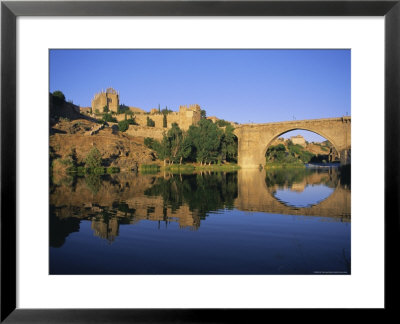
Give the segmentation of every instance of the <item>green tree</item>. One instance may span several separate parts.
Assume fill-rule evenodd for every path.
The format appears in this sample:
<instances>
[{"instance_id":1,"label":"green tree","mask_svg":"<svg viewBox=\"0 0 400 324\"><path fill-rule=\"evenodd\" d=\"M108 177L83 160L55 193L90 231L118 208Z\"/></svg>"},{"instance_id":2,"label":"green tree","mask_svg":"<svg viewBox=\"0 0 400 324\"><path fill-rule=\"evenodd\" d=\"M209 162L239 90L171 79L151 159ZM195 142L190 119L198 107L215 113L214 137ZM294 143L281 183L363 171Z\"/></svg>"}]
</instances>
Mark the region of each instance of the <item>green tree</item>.
<instances>
[{"instance_id":1,"label":"green tree","mask_svg":"<svg viewBox=\"0 0 400 324\"><path fill-rule=\"evenodd\" d=\"M222 119L218 120L215 123L217 126L222 127L230 126L231 124L228 122Z\"/></svg>"},{"instance_id":2,"label":"green tree","mask_svg":"<svg viewBox=\"0 0 400 324\"><path fill-rule=\"evenodd\" d=\"M125 112L129 111L129 107L124 104L120 104L118 108L118 114L127 113Z\"/></svg>"},{"instance_id":3,"label":"green tree","mask_svg":"<svg viewBox=\"0 0 400 324\"><path fill-rule=\"evenodd\" d=\"M65 101L65 96L62 91L58 90L54 91L52 95L54 95L52 96L60 100L61 101Z\"/></svg>"},{"instance_id":4,"label":"green tree","mask_svg":"<svg viewBox=\"0 0 400 324\"><path fill-rule=\"evenodd\" d=\"M170 154L169 159L173 162L177 162L178 158L181 162L179 151L180 152L183 141L183 133L176 123L173 123L171 129L167 132L165 144L167 145L168 151Z\"/></svg>"},{"instance_id":5,"label":"green tree","mask_svg":"<svg viewBox=\"0 0 400 324\"><path fill-rule=\"evenodd\" d=\"M109 111L109 109L107 105L106 104L103 108L103 112L106 113L110 112Z\"/></svg>"},{"instance_id":6,"label":"green tree","mask_svg":"<svg viewBox=\"0 0 400 324\"><path fill-rule=\"evenodd\" d=\"M279 145L271 146L267 149L266 156L267 163L268 162L284 162L286 157L288 154L286 150L286 147L282 144L277 144Z\"/></svg>"},{"instance_id":7,"label":"green tree","mask_svg":"<svg viewBox=\"0 0 400 324\"><path fill-rule=\"evenodd\" d=\"M150 118L147 116L147 126L152 127L156 126L155 125L155 122Z\"/></svg>"},{"instance_id":8,"label":"green tree","mask_svg":"<svg viewBox=\"0 0 400 324\"><path fill-rule=\"evenodd\" d=\"M196 160L201 164L206 163L210 163L218 159L221 138L223 134L222 130L217 127L212 121L205 119L201 119L197 125L198 126L191 125L188 131L188 136L192 143L195 148L196 154Z\"/></svg>"},{"instance_id":9,"label":"green tree","mask_svg":"<svg viewBox=\"0 0 400 324\"><path fill-rule=\"evenodd\" d=\"M157 156L159 159L164 161L164 165L166 165L166 160L168 159L170 155L169 144L168 140L166 136L164 136L161 142L158 141L151 138L145 138L144 143L145 145L156 152Z\"/></svg>"},{"instance_id":10,"label":"green tree","mask_svg":"<svg viewBox=\"0 0 400 324\"><path fill-rule=\"evenodd\" d=\"M165 108L161 110L162 115L163 114L167 114L166 115L173 112L173 110L169 109L168 109L167 105Z\"/></svg>"},{"instance_id":11,"label":"green tree","mask_svg":"<svg viewBox=\"0 0 400 324\"><path fill-rule=\"evenodd\" d=\"M167 128L167 115L165 114L163 114L163 128Z\"/></svg>"},{"instance_id":12,"label":"green tree","mask_svg":"<svg viewBox=\"0 0 400 324\"><path fill-rule=\"evenodd\" d=\"M101 167L102 162L102 158L101 154L98 149L94 146L89 152L87 156L86 155L85 164L86 168L92 168Z\"/></svg>"},{"instance_id":13,"label":"green tree","mask_svg":"<svg viewBox=\"0 0 400 324\"><path fill-rule=\"evenodd\" d=\"M183 160L185 160L189 157L192 152L192 144L190 138L186 135L188 134L183 134L183 140L177 154L177 158L179 159L180 163L181 164Z\"/></svg>"},{"instance_id":14,"label":"green tree","mask_svg":"<svg viewBox=\"0 0 400 324\"><path fill-rule=\"evenodd\" d=\"M204 119L206 118L206 111L205 110L201 110L201 118Z\"/></svg>"},{"instance_id":15,"label":"green tree","mask_svg":"<svg viewBox=\"0 0 400 324\"><path fill-rule=\"evenodd\" d=\"M226 160L228 161L237 162L237 154L238 146L237 139L233 132L234 131L234 127L232 125L228 124L229 125L226 125L224 133L221 139L220 158L219 160L222 161Z\"/></svg>"},{"instance_id":16,"label":"green tree","mask_svg":"<svg viewBox=\"0 0 400 324\"><path fill-rule=\"evenodd\" d=\"M65 96L61 91L57 90L55 91L54 91L52 95L53 95L52 100L53 100L53 104L60 105L64 102L65 102Z\"/></svg>"},{"instance_id":17,"label":"green tree","mask_svg":"<svg viewBox=\"0 0 400 324\"><path fill-rule=\"evenodd\" d=\"M73 147L68 155L68 158L71 162L73 167L77 167L77 156L76 149Z\"/></svg>"}]
</instances>

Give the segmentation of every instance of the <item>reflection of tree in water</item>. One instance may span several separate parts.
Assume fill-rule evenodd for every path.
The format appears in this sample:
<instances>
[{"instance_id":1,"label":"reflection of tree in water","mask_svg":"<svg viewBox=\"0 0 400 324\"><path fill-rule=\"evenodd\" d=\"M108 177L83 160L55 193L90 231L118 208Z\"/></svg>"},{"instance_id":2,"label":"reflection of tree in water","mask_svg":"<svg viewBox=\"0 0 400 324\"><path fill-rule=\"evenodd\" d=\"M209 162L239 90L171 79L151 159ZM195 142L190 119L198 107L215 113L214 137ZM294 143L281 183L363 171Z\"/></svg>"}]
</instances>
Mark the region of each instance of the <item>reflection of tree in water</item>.
<instances>
[{"instance_id":1,"label":"reflection of tree in water","mask_svg":"<svg viewBox=\"0 0 400 324\"><path fill-rule=\"evenodd\" d=\"M129 219L128 220L132 219L134 215L136 210L134 208L130 208L128 204L124 202L117 202L119 201L112 203L112 208L117 210L125 214L125 218Z\"/></svg>"},{"instance_id":2,"label":"reflection of tree in water","mask_svg":"<svg viewBox=\"0 0 400 324\"><path fill-rule=\"evenodd\" d=\"M102 185L102 181L104 181L106 180L112 184L115 184L116 182L112 180L112 178L108 175L102 175L90 173L85 175L85 181L87 186L91 191L93 194L97 194L100 189Z\"/></svg>"},{"instance_id":3,"label":"reflection of tree in water","mask_svg":"<svg viewBox=\"0 0 400 324\"><path fill-rule=\"evenodd\" d=\"M345 167L341 168L324 168L318 169L300 168L267 170L265 181L268 187L272 187L276 186L281 187L291 187L295 184L305 182L313 184L323 184L331 188L335 188L339 182L341 186L344 186L350 189L350 168Z\"/></svg>"},{"instance_id":4,"label":"reflection of tree in water","mask_svg":"<svg viewBox=\"0 0 400 324\"><path fill-rule=\"evenodd\" d=\"M158 178L153 186L145 191L145 195L152 196L162 196L164 201L164 205L169 207L174 211L180 208L183 204L187 204L190 210L199 213L200 217L204 218L209 211L214 211L225 208L232 209L234 201L238 194L237 183L237 173L211 173L209 174L195 174L178 176L174 176L168 179L162 178Z\"/></svg>"},{"instance_id":5,"label":"reflection of tree in water","mask_svg":"<svg viewBox=\"0 0 400 324\"><path fill-rule=\"evenodd\" d=\"M304 178L308 175L312 174L314 171L304 168L298 168L288 169L285 168L281 169L267 170L266 177L265 181L268 187L279 186L291 186L295 183L302 182Z\"/></svg>"},{"instance_id":6,"label":"reflection of tree in water","mask_svg":"<svg viewBox=\"0 0 400 324\"><path fill-rule=\"evenodd\" d=\"M85 177L86 184L93 194L96 194L99 190L101 186L101 179L99 175L93 174L87 174Z\"/></svg>"},{"instance_id":7,"label":"reflection of tree in water","mask_svg":"<svg viewBox=\"0 0 400 324\"><path fill-rule=\"evenodd\" d=\"M74 217L66 218L61 219L55 215L54 211L54 207L50 206L50 216L49 225L50 235L49 239L50 247L54 247L57 248L62 246L65 242L66 237L71 233L79 231L80 227L80 219Z\"/></svg>"}]
</instances>

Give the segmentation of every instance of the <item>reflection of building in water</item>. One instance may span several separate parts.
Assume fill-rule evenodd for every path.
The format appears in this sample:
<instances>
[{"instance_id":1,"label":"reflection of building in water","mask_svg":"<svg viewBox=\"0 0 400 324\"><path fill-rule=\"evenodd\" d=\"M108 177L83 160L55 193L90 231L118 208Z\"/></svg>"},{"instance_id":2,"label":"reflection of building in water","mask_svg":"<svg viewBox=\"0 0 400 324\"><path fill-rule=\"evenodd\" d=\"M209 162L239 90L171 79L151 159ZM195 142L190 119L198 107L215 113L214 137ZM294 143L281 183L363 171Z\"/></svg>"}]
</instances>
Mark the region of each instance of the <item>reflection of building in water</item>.
<instances>
[{"instance_id":1,"label":"reflection of building in water","mask_svg":"<svg viewBox=\"0 0 400 324\"><path fill-rule=\"evenodd\" d=\"M133 203L137 208L133 214L129 216L126 212L117 211L116 214L111 217L104 218L100 217L92 217L91 229L93 230L95 235L112 243L119 234L119 225L134 224L146 220L157 222L159 229L162 222L167 228L169 223L178 223L179 228L197 230L200 225L200 217L196 216L196 213L189 210L188 206L182 206L178 209L173 211L169 208L158 205L148 206L149 201L159 198L160 197L142 197L147 203L143 203L140 198ZM103 208L95 206L96 211ZM108 209L107 207L102 209Z\"/></svg>"},{"instance_id":2,"label":"reflection of building in water","mask_svg":"<svg viewBox=\"0 0 400 324\"><path fill-rule=\"evenodd\" d=\"M305 181L304 181L297 183L293 183L291 187L291 190L298 192L303 192L307 184L307 182Z\"/></svg>"},{"instance_id":3,"label":"reflection of building in water","mask_svg":"<svg viewBox=\"0 0 400 324\"><path fill-rule=\"evenodd\" d=\"M159 196L145 196L143 193L146 189L151 188L154 182L154 176L142 176L138 177L133 174L117 174L112 177L113 181L103 181L97 193L94 194L88 187L84 179L78 178L74 188L66 185L61 185L54 187L50 196L50 203L52 207L52 213L58 220L67 219L73 217L78 220L83 219L92 221L91 227L95 235L112 243L119 234L119 225L134 224L145 220L157 222L155 226L160 222L160 229L167 227L173 223L178 224L179 228L193 230L197 230L200 225L200 217L198 212L190 210L188 206L184 205L173 208L166 205L163 198ZM65 233L61 239L62 242L69 233Z\"/></svg>"},{"instance_id":4,"label":"reflection of building in water","mask_svg":"<svg viewBox=\"0 0 400 324\"><path fill-rule=\"evenodd\" d=\"M107 239L109 242L113 242L118 235L119 233L119 226L117 218L113 217L105 221L102 219L96 219L96 218L92 220L91 227L94 232L95 235L103 239Z\"/></svg>"},{"instance_id":5,"label":"reflection of building in water","mask_svg":"<svg viewBox=\"0 0 400 324\"><path fill-rule=\"evenodd\" d=\"M169 206L165 206L163 198L159 196L143 196L139 197L133 197L125 201L131 208L135 209L134 219L137 221L142 220L176 222L182 228L188 227L192 229L197 229L200 225L200 217L196 211L191 211L187 205L182 205L175 209L173 209Z\"/></svg>"}]
</instances>

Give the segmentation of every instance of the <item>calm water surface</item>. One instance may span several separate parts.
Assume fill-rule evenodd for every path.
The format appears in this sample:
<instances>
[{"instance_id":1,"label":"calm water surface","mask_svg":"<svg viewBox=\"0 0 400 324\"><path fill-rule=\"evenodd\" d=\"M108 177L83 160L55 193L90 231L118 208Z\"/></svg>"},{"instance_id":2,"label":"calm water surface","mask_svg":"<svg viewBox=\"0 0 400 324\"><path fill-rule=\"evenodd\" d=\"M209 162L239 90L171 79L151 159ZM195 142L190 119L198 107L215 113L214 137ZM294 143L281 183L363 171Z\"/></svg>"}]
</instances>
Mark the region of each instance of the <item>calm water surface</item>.
<instances>
[{"instance_id":1,"label":"calm water surface","mask_svg":"<svg viewBox=\"0 0 400 324\"><path fill-rule=\"evenodd\" d=\"M212 172L185 175L160 173L145 175L127 173L105 176L94 175L78 178L53 179L50 194L50 274L349 274L351 261L350 252L350 183L347 176L335 168L264 171L254 170L241 170L232 173Z\"/></svg>"}]
</instances>

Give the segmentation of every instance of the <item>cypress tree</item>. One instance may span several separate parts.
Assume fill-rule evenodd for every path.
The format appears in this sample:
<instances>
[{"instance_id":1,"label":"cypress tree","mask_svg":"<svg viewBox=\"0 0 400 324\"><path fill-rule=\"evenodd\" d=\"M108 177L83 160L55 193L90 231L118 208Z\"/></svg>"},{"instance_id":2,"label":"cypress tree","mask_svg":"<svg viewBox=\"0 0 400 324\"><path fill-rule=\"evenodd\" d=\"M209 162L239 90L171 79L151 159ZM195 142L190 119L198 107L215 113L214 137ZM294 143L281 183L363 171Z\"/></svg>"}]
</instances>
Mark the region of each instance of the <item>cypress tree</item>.
<instances>
[{"instance_id":1,"label":"cypress tree","mask_svg":"<svg viewBox=\"0 0 400 324\"><path fill-rule=\"evenodd\" d=\"M167 128L167 118L166 114L164 114L163 119L163 127L166 128Z\"/></svg>"}]
</instances>

